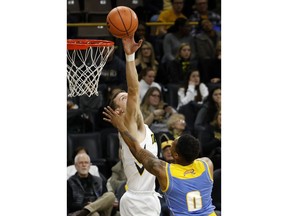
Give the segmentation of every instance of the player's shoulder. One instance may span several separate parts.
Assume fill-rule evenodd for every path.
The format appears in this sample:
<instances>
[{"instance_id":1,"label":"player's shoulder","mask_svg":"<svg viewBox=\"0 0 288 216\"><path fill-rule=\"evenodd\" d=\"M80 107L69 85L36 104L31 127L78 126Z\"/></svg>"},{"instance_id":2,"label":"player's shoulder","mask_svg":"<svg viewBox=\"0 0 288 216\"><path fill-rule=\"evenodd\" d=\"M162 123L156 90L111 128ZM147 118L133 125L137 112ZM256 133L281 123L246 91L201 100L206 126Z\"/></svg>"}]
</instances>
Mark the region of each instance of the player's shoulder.
<instances>
[{"instance_id":1,"label":"player's shoulder","mask_svg":"<svg viewBox=\"0 0 288 216\"><path fill-rule=\"evenodd\" d=\"M214 168L213 163L210 158L206 157L201 157L203 158L199 158L195 160L201 161L206 164L207 164L208 168L208 170L210 174L212 177L213 180L213 172Z\"/></svg>"},{"instance_id":2,"label":"player's shoulder","mask_svg":"<svg viewBox=\"0 0 288 216\"><path fill-rule=\"evenodd\" d=\"M211 159L207 157L203 157L196 159L196 162L198 160L199 161L203 161L207 163L208 165L213 162L211 160Z\"/></svg>"}]
</instances>

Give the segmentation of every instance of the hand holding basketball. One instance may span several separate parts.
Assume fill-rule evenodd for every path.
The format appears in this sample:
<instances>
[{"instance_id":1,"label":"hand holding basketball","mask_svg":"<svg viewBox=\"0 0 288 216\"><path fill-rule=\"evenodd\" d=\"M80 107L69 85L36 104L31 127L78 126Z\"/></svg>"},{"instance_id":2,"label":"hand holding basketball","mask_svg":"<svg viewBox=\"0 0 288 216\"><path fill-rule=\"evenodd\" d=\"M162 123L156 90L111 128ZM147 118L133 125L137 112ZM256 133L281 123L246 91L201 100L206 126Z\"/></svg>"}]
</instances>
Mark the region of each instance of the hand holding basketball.
<instances>
[{"instance_id":1,"label":"hand holding basketball","mask_svg":"<svg viewBox=\"0 0 288 216\"><path fill-rule=\"evenodd\" d=\"M136 14L133 10L128 7L124 6L118 6L110 11L106 18L107 26L108 30L114 37L121 38L132 36L133 36L136 31L138 27L138 18Z\"/></svg>"}]
</instances>

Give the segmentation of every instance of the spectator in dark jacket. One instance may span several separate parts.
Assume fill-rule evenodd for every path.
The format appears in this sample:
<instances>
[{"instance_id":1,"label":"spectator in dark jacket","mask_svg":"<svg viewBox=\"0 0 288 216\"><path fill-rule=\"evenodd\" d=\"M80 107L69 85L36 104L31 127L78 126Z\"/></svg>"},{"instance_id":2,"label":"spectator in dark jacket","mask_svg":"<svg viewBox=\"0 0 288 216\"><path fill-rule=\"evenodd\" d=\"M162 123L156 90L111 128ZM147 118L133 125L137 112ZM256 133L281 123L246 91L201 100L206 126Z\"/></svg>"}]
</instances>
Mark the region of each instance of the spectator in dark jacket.
<instances>
[{"instance_id":1,"label":"spectator in dark jacket","mask_svg":"<svg viewBox=\"0 0 288 216\"><path fill-rule=\"evenodd\" d=\"M221 168L221 110L218 110L213 121L208 125L204 128L206 129L202 131L199 136L199 140L201 144L201 155L204 157L209 157L213 163L215 170Z\"/></svg>"},{"instance_id":2,"label":"spectator in dark jacket","mask_svg":"<svg viewBox=\"0 0 288 216\"><path fill-rule=\"evenodd\" d=\"M114 50L109 56L106 63L101 72L101 74L99 82L100 84L102 83L111 86L117 86L121 85L125 86L127 85L126 80L126 66L124 61L118 56L114 53L116 51Z\"/></svg>"},{"instance_id":3,"label":"spectator in dark jacket","mask_svg":"<svg viewBox=\"0 0 288 216\"><path fill-rule=\"evenodd\" d=\"M216 114L220 109L221 111L221 87L216 87L209 92L209 95L201 108L198 112L197 115L194 125L195 133L196 131L197 137L198 137L200 133L204 130L205 130L205 127L211 123L209 122L212 122Z\"/></svg>"},{"instance_id":4,"label":"spectator in dark jacket","mask_svg":"<svg viewBox=\"0 0 288 216\"><path fill-rule=\"evenodd\" d=\"M218 14L210 10L207 9L209 9L208 4L209 1L207 0L195 0L195 9L189 17L189 20L192 22L201 22L201 20L205 19L209 19L213 25L216 31L221 31L221 18L220 14ZM199 33L197 30L197 28L193 28L193 34L195 34Z\"/></svg>"},{"instance_id":5,"label":"spectator in dark jacket","mask_svg":"<svg viewBox=\"0 0 288 216\"><path fill-rule=\"evenodd\" d=\"M77 171L78 172L67 180L67 206L68 216L84 216L88 215L95 216L103 216L110 216L113 208L113 204L115 199L115 195L111 192L107 192L106 186L100 177L94 176L89 173L90 166L91 164L89 155L85 153L76 155L74 163Z\"/></svg>"},{"instance_id":6,"label":"spectator in dark jacket","mask_svg":"<svg viewBox=\"0 0 288 216\"><path fill-rule=\"evenodd\" d=\"M169 82L171 83L184 84L185 80L185 78L191 68L197 68L197 60L191 58L192 54L191 45L187 43L183 43L179 46L176 57L174 60L168 62L166 70L167 70Z\"/></svg>"}]
</instances>

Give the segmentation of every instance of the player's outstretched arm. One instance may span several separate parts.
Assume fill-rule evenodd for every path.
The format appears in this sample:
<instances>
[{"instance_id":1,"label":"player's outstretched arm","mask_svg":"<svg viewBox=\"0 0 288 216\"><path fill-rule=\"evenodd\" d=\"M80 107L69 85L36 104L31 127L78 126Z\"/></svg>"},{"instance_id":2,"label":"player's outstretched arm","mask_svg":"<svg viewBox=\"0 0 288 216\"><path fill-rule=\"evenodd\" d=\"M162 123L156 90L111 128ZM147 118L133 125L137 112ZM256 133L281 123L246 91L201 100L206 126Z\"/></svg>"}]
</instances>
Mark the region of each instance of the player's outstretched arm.
<instances>
[{"instance_id":1,"label":"player's outstretched arm","mask_svg":"<svg viewBox=\"0 0 288 216\"><path fill-rule=\"evenodd\" d=\"M147 150L142 148L139 143L129 132L124 124L124 119L108 106L108 107L103 109L106 110L102 113L108 118L102 118L106 121L112 123L113 126L116 127L121 134L125 142L128 146L130 150L133 155L139 162L143 164L144 168L149 172L154 175L158 178L162 176L163 174L163 170L165 174L165 168L166 164L164 161L160 160Z\"/></svg>"},{"instance_id":2,"label":"player's outstretched arm","mask_svg":"<svg viewBox=\"0 0 288 216\"><path fill-rule=\"evenodd\" d=\"M126 37L122 39L123 47L125 52L126 60L126 76L128 91L128 96L126 112L126 116L125 120L127 124L130 131L131 132L135 135L131 129L132 126L131 123L135 122L135 119L140 119L141 122L137 121L138 129L143 130L144 125L142 116L140 116L141 112L140 110L139 93L139 86L138 75L135 64L135 52L141 47L143 40L139 40L137 44L134 39L134 33L132 36Z\"/></svg>"},{"instance_id":3,"label":"player's outstretched arm","mask_svg":"<svg viewBox=\"0 0 288 216\"><path fill-rule=\"evenodd\" d=\"M139 82L138 81L138 74L136 70L135 63L135 54L137 50L141 47L143 40L139 40L139 41L137 44L134 39L134 35L131 35L133 36L123 38L122 41L124 50L126 57L126 76L128 88L128 93L134 93L138 95Z\"/></svg>"}]
</instances>

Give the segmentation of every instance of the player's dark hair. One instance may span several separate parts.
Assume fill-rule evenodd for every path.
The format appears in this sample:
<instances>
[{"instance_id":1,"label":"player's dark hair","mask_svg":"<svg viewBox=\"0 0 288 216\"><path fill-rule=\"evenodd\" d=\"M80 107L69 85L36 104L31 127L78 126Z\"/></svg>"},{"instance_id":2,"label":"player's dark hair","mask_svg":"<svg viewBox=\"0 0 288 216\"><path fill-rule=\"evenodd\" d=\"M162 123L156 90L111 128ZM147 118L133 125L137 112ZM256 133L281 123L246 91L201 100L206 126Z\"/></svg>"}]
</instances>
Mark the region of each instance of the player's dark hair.
<instances>
[{"instance_id":1,"label":"player's dark hair","mask_svg":"<svg viewBox=\"0 0 288 216\"><path fill-rule=\"evenodd\" d=\"M175 148L176 152L188 163L191 163L199 156L200 146L199 140L192 136L188 134L183 134L178 140L178 141Z\"/></svg>"},{"instance_id":2,"label":"player's dark hair","mask_svg":"<svg viewBox=\"0 0 288 216\"><path fill-rule=\"evenodd\" d=\"M114 100L117 96L119 93L125 92L127 91L122 90L118 89L120 90L116 90L115 93L114 92L111 96L111 98L109 102L109 106L114 110L119 106L114 102Z\"/></svg>"}]
</instances>

